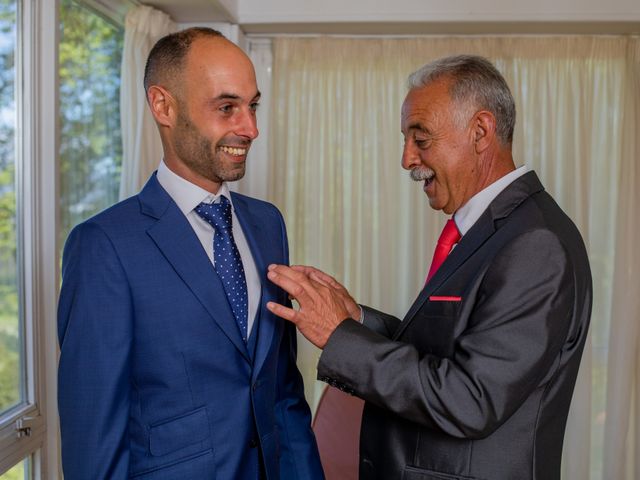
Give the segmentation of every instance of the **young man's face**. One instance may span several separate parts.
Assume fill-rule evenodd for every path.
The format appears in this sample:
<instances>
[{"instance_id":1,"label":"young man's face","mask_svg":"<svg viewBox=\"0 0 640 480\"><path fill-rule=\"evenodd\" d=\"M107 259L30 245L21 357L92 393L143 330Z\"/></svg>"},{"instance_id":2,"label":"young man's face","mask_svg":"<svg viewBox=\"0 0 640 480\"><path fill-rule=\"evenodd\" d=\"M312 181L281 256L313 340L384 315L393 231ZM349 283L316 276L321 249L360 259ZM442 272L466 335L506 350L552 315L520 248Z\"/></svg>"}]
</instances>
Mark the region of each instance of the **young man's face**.
<instances>
[{"instance_id":1,"label":"young man's face","mask_svg":"<svg viewBox=\"0 0 640 480\"><path fill-rule=\"evenodd\" d=\"M257 87L253 65L243 52L234 45L222 38L199 38L193 42L186 58L182 84L178 86L177 105L177 118L172 134L173 146L179 160L194 176L190 180L208 190L202 183L216 190L222 182L238 180L244 176L247 154L252 142L258 135L256 120L256 110L260 96Z\"/></svg>"}]
</instances>

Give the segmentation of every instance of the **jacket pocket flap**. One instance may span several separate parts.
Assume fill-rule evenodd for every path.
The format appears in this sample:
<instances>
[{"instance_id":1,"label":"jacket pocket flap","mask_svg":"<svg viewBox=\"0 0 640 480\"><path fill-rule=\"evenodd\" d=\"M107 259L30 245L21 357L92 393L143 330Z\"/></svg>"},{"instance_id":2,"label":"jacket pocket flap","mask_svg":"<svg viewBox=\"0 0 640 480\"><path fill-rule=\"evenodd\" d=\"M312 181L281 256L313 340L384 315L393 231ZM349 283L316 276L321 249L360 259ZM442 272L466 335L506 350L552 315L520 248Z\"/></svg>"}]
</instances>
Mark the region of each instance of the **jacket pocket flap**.
<instances>
[{"instance_id":1,"label":"jacket pocket flap","mask_svg":"<svg viewBox=\"0 0 640 480\"><path fill-rule=\"evenodd\" d=\"M209 430L208 419L206 409L203 407L194 411L158 423L151 426L150 433L150 451L152 455L159 456L167 454L196 443L206 440L209 435Z\"/></svg>"},{"instance_id":2,"label":"jacket pocket flap","mask_svg":"<svg viewBox=\"0 0 640 480\"><path fill-rule=\"evenodd\" d=\"M474 478L476 477L461 476L453 474L439 472L410 466L406 466L403 475L403 480L478 480Z\"/></svg>"}]
</instances>

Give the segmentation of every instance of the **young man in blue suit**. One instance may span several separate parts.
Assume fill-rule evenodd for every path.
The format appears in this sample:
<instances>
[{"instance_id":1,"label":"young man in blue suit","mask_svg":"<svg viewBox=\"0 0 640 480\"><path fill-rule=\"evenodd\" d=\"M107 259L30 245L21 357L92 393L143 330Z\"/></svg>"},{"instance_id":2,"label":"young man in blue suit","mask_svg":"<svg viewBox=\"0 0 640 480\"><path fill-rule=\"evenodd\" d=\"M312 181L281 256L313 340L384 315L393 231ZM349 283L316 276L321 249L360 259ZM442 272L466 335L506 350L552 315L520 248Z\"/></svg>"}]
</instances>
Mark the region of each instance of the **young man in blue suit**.
<instances>
[{"instance_id":1,"label":"young man in blue suit","mask_svg":"<svg viewBox=\"0 0 640 480\"><path fill-rule=\"evenodd\" d=\"M453 215L438 243L427 281L403 320L366 307L360 308L343 287L332 278L312 268L274 266L268 277L291 293L300 303L299 312L273 303L267 307L297 324L301 332L323 350L318 366L319 378L365 400L360 441L360 479L365 480L457 480L559 480L564 429L590 319L592 290L589 262L580 233L543 187L535 173L525 167L515 168L511 148L515 119L515 103L504 78L488 60L474 56L456 56L437 60L414 73L402 108L401 127L405 140L402 165L415 181L421 181L431 207Z\"/></svg>"},{"instance_id":2,"label":"young man in blue suit","mask_svg":"<svg viewBox=\"0 0 640 480\"><path fill-rule=\"evenodd\" d=\"M165 157L138 196L127 199L73 229L65 247L58 319L60 349L59 394L64 479L89 479L323 479L300 374L296 366L295 327L266 310L267 301L287 302L287 294L265 279L268 264L288 262L288 245L282 216L273 205L229 191L227 183L243 177L250 143L257 137L256 114L259 98L253 66L246 55L217 31L196 27L164 37L155 45L146 63L145 84L148 102L160 132Z\"/></svg>"}]
</instances>

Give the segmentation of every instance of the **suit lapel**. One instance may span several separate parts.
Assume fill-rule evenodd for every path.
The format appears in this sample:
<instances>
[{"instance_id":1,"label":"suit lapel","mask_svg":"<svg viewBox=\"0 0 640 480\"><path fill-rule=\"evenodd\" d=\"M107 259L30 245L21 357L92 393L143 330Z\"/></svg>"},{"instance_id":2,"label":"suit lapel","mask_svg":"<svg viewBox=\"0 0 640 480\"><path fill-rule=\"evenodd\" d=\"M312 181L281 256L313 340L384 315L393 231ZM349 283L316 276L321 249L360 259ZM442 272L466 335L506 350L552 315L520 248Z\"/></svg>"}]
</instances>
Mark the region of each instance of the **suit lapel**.
<instances>
[{"instance_id":1,"label":"suit lapel","mask_svg":"<svg viewBox=\"0 0 640 480\"><path fill-rule=\"evenodd\" d=\"M261 290L259 305L256 314L255 322L261 322L253 327L257 329L258 336L254 358L254 376L258 373L270 349L275 329L274 318L266 308L266 303L271 299L266 278L267 264L267 250L269 246L268 240L264 236L264 231L260 228L264 221L251 210L242 196L232 194L234 209L252 254L260 280Z\"/></svg>"},{"instance_id":2,"label":"suit lapel","mask_svg":"<svg viewBox=\"0 0 640 480\"><path fill-rule=\"evenodd\" d=\"M518 178L497 196L468 232L464 236L418 296L402 321L400 327L394 334L394 338L399 338L413 318L433 292L439 287L496 232L498 221L509 216L513 210L533 194L544 189L535 173L531 171Z\"/></svg>"},{"instance_id":3,"label":"suit lapel","mask_svg":"<svg viewBox=\"0 0 640 480\"><path fill-rule=\"evenodd\" d=\"M146 231L170 264L226 335L248 362L250 362L249 355L224 292L223 286L208 257L187 219L160 185L154 174L139 196L143 213L155 217L158 221Z\"/></svg>"}]
</instances>

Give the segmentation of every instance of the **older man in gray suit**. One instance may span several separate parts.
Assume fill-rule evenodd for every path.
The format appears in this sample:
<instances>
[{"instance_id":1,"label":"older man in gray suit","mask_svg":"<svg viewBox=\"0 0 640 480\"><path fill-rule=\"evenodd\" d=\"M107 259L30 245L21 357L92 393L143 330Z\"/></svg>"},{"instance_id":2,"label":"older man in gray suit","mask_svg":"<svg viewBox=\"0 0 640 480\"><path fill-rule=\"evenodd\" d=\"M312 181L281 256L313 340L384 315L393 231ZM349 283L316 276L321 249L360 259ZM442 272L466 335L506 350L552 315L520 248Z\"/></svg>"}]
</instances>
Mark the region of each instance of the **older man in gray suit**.
<instances>
[{"instance_id":1,"label":"older man in gray suit","mask_svg":"<svg viewBox=\"0 0 640 480\"><path fill-rule=\"evenodd\" d=\"M366 400L361 433L360 479L444 480L448 479L523 480L552 480L560 478L561 451L566 420L590 318L592 294L591 277L586 251L578 230L543 187L535 173L523 167L515 169L511 149L515 117L515 104L506 82L492 64L479 56L456 56L429 63L410 77L410 88L402 108L402 130L405 140L402 164L415 180L422 181L431 207L453 215L439 241L426 284L402 321L364 306L362 311L345 289L331 277L311 267L270 266L270 279L299 301L299 312L271 302L271 311L297 324L300 331L323 351L318 366L318 378Z\"/></svg>"}]
</instances>

